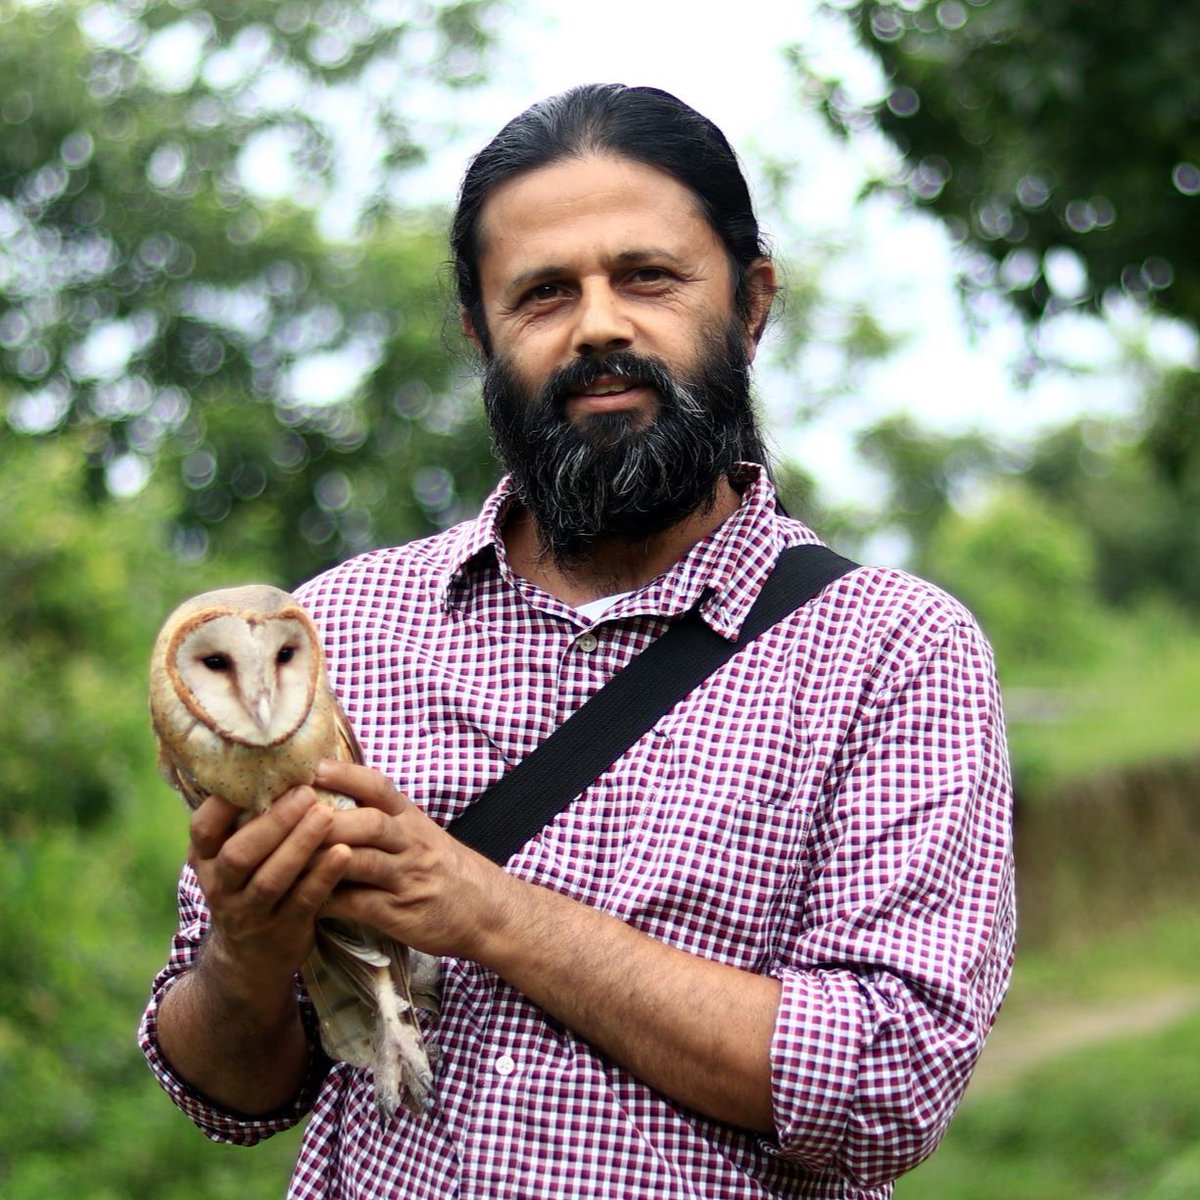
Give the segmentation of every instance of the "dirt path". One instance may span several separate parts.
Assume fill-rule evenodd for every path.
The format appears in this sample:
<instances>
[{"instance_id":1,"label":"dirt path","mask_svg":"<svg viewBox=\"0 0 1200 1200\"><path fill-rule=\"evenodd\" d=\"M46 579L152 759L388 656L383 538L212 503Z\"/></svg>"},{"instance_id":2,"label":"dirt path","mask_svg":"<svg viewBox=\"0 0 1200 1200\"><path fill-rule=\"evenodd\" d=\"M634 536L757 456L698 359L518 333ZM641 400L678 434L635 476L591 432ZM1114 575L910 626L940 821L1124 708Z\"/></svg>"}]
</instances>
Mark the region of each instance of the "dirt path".
<instances>
[{"instance_id":1,"label":"dirt path","mask_svg":"<svg viewBox=\"0 0 1200 1200\"><path fill-rule=\"evenodd\" d=\"M1002 1014L988 1042L967 1095L966 1100L1006 1087L1031 1068L1066 1053L1108 1040L1148 1034L1172 1024L1200 1008L1200 987L1177 987L1150 996L1093 1006L1067 1006L1044 1008L1036 1018L1026 1015L1006 1023Z\"/></svg>"}]
</instances>

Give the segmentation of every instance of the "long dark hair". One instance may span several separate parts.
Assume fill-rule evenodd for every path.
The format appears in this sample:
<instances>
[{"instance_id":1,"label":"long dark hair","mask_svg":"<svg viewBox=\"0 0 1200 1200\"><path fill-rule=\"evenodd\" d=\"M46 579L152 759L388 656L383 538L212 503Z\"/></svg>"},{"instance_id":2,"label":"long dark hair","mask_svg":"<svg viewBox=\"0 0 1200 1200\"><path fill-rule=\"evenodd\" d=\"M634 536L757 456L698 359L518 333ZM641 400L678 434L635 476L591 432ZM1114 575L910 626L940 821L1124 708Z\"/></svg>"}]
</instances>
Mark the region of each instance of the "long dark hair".
<instances>
[{"instance_id":1,"label":"long dark hair","mask_svg":"<svg viewBox=\"0 0 1200 1200\"><path fill-rule=\"evenodd\" d=\"M577 87L536 104L509 122L471 161L461 187L450 236L458 299L485 351L490 351L478 272L480 215L491 190L512 177L568 158L601 155L625 157L656 168L675 178L695 195L707 220L721 239L730 260L735 282L734 302L737 313L745 320L750 313L749 268L767 253L737 157L717 125L675 97L659 89L618 84L594 84Z\"/></svg>"}]
</instances>

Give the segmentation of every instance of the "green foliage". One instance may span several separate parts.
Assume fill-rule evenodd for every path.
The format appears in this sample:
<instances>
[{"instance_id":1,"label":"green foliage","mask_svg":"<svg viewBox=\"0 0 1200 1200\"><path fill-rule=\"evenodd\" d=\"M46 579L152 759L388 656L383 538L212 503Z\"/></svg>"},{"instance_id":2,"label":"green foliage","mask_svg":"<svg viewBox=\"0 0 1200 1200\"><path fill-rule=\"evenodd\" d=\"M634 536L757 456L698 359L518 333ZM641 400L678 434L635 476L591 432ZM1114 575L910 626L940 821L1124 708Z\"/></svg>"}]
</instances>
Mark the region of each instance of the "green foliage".
<instances>
[{"instance_id":1,"label":"green foliage","mask_svg":"<svg viewBox=\"0 0 1200 1200\"><path fill-rule=\"evenodd\" d=\"M174 884L186 847L187 809L158 776L146 705L146 676L152 639L166 612L186 595L234 578L257 577L257 564L181 564L167 551L160 488L154 484L134 500L96 503L88 498L77 470L85 435L77 432L55 441L23 438L0 443L0 509L12 518L0 524L0 666L11 701L0 707L0 732L7 749L0 767L0 1091L23 1102L0 1105L0 1194L22 1200L61 1194L94 1198L230 1196L278 1194L294 1146L289 1142L245 1160L214 1148L178 1114L151 1081L134 1043L134 1030L154 972L161 966L174 924Z\"/></svg>"},{"instance_id":2,"label":"green foliage","mask_svg":"<svg viewBox=\"0 0 1200 1200\"><path fill-rule=\"evenodd\" d=\"M887 520L901 527L912 539L917 569L925 569L924 548L935 527L947 512L955 496L975 480L996 470L999 460L996 447L980 434L942 434L923 429L909 416L901 415L887 418L860 433L857 446L865 459L882 471L888 481Z\"/></svg>"},{"instance_id":3,"label":"green foliage","mask_svg":"<svg viewBox=\"0 0 1200 1200\"><path fill-rule=\"evenodd\" d=\"M420 156L408 121L440 88L476 77L485 45L483 3L388 5L227 0L204 4L159 1L0 3L0 418L0 662L9 695L0 714L0 1090L0 1190L22 1200L61 1195L107 1200L279 1195L297 1146L294 1133L250 1154L212 1145L178 1114L147 1074L133 1033L175 923L174 884L186 846L187 810L158 777L146 702L146 672L154 633L175 602L210 587L257 579L289 586L327 563L370 545L406 539L457 518L494 475L476 405L459 398L460 369L444 344L440 222L430 214L397 214L386 199L396 173ZM359 126L365 147L351 170L320 115L362 100L361 82L372 89ZM279 143L296 167L294 185L264 199L246 176ZM363 213L335 237L324 231L317 209L349 178L355 193L340 206Z\"/></svg>"},{"instance_id":4,"label":"green foliage","mask_svg":"<svg viewBox=\"0 0 1200 1200\"><path fill-rule=\"evenodd\" d=\"M1159 1200L1194 1195L1200 1179L1196 1142L1200 1134L1200 1088L1196 1087L1195 1064L1200 1054L1200 1015L1195 1017L1151 1037L1122 1041L1070 1055L1030 1074L1020 1087L964 1105L942 1147L923 1165L896 1185L896 1200L932 1196L945 1200L1057 1200L1072 1195L1116 1200Z\"/></svg>"},{"instance_id":5,"label":"green foliage","mask_svg":"<svg viewBox=\"0 0 1200 1200\"><path fill-rule=\"evenodd\" d=\"M1146 602L1132 612L1104 612L1099 644L1089 660L1073 664L1028 661L1010 664L1000 655L1001 678L1006 690L1011 758L1025 794L1052 801L1055 786L1073 778L1096 776L1106 770L1196 754L1197 746L1196 696L1200 694L1200 627L1173 604Z\"/></svg>"},{"instance_id":6,"label":"green foliage","mask_svg":"<svg viewBox=\"0 0 1200 1200\"><path fill-rule=\"evenodd\" d=\"M968 299L1005 297L1032 323L1076 307L1103 313L1114 296L1125 296L1200 329L1200 278L1190 267L1200 255L1200 83L1192 61L1200 41L1200 9L1159 0L1113 5L1082 5L1069 0L861 0L837 5L882 67L887 95L875 104L852 99L840 81L811 71L799 50L792 52L796 70L835 128L849 135L869 126L885 133L903 154L900 169L876 183L939 215L962 252L962 281ZM1026 477L1088 531L1099 566L1100 585L1107 598L1124 604L1166 589L1194 611L1200 608L1200 443L1197 439L1200 373L1183 367L1164 374L1148 388L1139 424L1128 443L1100 451L1088 443L1098 424L1089 420L1048 436L1032 449ZM889 469L902 520L920 548L937 519L945 467L954 470L954 449L934 436L916 437L927 463L906 454L893 429L868 435L865 448Z\"/></svg>"},{"instance_id":7,"label":"green foliage","mask_svg":"<svg viewBox=\"0 0 1200 1200\"><path fill-rule=\"evenodd\" d=\"M88 500L78 468L85 438L78 434L52 443L21 439L0 441L0 510L11 515L0 543L0 665L16 702L0 707L0 733L8 750L0 762L0 831L11 833L60 822L91 829L108 817L131 784L130 765L146 758L149 746L145 717L145 658L155 627L171 606L205 578L200 569L179 569L165 553L159 487L115 507ZM120 713L134 714L135 727L113 718Z\"/></svg>"},{"instance_id":8,"label":"green foliage","mask_svg":"<svg viewBox=\"0 0 1200 1200\"><path fill-rule=\"evenodd\" d=\"M477 76L485 43L480 2L374 6L229 0L201 6L154 0L61 1L0 8L0 131L0 399L12 430L41 437L74 426L90 432L80 464L94 496L134 492L150 470L176 476L179 499L163 494L175 517L175 550L188 559L248 540L291 580L380 541L414 536L451 520L492 478L483 431L472 407L457 400L453 361L442 344L441 239L426 216L393 212L387 198L396 173L421 156L409 130L411 113L442 79L461 83ZM354 164L339 161L346 148L319 113L358 113ZM322 234L317 208L363 214L338 240ZM272 154L282 163L272 200L248 181Z\"/></svg>"},{"instance_id":9,"label":"green foliage","mask_svg":"<svg viewBox=\"0 0 1200 1200\"><path fill-rule=\"evenodd\" d=\"M906 160L901 185L916 202L940 214L981 256L971 285L1003 288L1032 315L1084 299L1097 305L1110 288L1153 298L1164 308L1200 326L1200 281L1189 267L1200 255L1200 83L1193 64L1200 40L1200 10L1168 0L1148 0L1112 5L1081 5L1070 0L954 0L938 4L869 0L847 7L862 40L879 57L889 82L889 95L868 114L902 148ZM864 119L836 81L809 79L836 128L852 129ZM1054 289L1052 257L1066 251L1085 265L1085 278L1077 294Z\"/></svg>"},{"instance_id":10,"label":"green foliage","mask_svg":"<svg viewBox=\"0 0 1200 1200\"><path fill-rule=\"evenodd\" d=\"M1022 666L1064 667L1088 662L1098 647L1101 614L1093 591L1094 565L1086 533L1027 488L1018 483L999 488L969 512L947 511L936 526L924 551L928 573L971 607L1008 670L1019 671Z\"/></svg>"}]
</instances>

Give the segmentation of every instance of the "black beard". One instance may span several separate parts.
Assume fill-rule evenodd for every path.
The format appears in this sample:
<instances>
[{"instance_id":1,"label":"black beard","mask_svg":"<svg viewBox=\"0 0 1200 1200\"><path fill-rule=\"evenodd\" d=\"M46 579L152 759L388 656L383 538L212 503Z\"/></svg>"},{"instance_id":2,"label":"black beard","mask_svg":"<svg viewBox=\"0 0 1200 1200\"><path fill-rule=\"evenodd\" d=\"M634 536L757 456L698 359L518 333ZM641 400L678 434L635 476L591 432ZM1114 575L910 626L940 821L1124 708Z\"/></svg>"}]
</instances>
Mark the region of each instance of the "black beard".
<instances>
[{"instance_id":1,"label":"black beard","mask_svg":"<svg viewBox=\"0 0 1200 1200\"><path fill-rule=\"evenodd\" d=\"M533 514L542 546L563 570L580 565L599 541L639 542L715 505L718 482L740 461L767 462L750 395L748 361L741 329L730 324L722 337L712 337L691 377L680 382L662 361L622 350L600 358L580 358L555 372L534 396L521 386L506 362L494 357L485 367L483 394L496 452L512 478L516 497ZM637 412L596 413L574 423L566 414L566 400L603 376L621 376L650 386L658 394L659 408L649 423Z\"/></svg>"}]
</instances>

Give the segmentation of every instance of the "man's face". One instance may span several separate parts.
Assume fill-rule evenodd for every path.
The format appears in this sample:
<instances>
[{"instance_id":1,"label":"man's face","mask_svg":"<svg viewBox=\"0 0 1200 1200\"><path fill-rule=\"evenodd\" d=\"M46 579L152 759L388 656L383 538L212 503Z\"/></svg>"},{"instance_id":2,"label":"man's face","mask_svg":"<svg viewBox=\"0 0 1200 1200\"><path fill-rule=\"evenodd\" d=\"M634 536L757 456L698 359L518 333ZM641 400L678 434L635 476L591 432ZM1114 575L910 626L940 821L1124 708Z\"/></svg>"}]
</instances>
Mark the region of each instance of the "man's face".
<instances>
[{"instance_id":1,"label":"man's face","mask_svg":"<svg viewBox=\"0 0 1200 1200\"><path fill-rule=\"evenodd\" d=\"M515 177L494 189L481 213L479 275L491 354L507 362L516 382L531 390L541 387L552 372L578 358L598 358L622 349L656 357L681 376L694 370L704 331L726 327L734 318L732 269L722 243L686 187L656 168L624 158L593 157L566 160ZM601 378L568 399L566 413L573 421L604 413L629 412L645 423L653 416L657 402L652 390L635 381ZM754 341L745 334L746 356L753 358Z\"/></svg>"},{"instance_id":2,"label":"man's face","mask_svg":"<svg viewBox=\"0 0 1200 1200\"><path fill-rule=\"evenodd\" d=\"M748 367L755 343L734 313L732 271L722 244L687 189L660 171L620 158L570 160L518 177L497 189L482 210L480 275L491 350L484 382L485 401L499 453L515 479L518 495L534 515L544 544L563 566L582 559L601 537L634 541L658 532L713 502L718 481L740 457L762 459L749 396Z\"/></svg>"}]
</instances>

